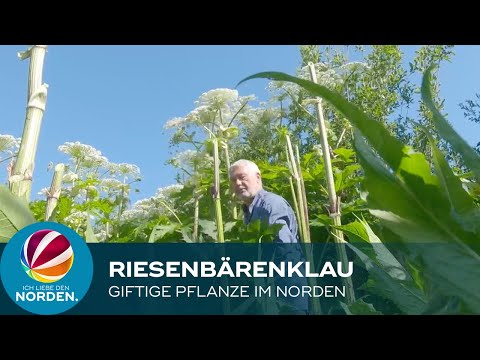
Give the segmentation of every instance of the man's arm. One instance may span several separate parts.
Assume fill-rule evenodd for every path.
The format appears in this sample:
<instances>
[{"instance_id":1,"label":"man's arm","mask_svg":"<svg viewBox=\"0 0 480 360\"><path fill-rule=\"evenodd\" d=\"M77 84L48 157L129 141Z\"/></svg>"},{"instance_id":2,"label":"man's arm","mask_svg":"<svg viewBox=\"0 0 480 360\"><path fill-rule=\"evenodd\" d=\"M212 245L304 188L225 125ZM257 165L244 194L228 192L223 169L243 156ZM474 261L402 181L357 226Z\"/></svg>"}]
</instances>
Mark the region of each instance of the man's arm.
<instances>
[{"instance_id":1,"label":"man's arm","mask_svg":"<svg viewBox=\"0 0 480 360\"><path fill-rule=\"evenodd\" d=\"M295 238L290 229L292 225L293 213L284 201L276 201L272 203L271 210L269 216L269 225L278 224L284 225L283 226L274 240L274 242L290 243L297 242Z\"/></svg>"}]
</instances>

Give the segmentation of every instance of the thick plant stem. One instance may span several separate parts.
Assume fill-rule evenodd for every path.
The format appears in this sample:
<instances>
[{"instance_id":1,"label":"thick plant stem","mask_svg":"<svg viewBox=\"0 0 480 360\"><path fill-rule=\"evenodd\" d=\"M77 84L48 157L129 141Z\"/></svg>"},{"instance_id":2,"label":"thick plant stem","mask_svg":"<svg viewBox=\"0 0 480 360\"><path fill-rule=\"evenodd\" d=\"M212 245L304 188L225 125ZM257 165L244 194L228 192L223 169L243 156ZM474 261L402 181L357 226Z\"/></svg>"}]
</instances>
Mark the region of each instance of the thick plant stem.
<instances>
[{"instance_id":1,"label":"thick plant stem","mask_svg":"<svg viewBox=\"0 0 480 360\"><path fill-rule=\"evenodd\" d=\"M214 138L213 140L214 158L214 188L212 193L215 205L215 209L217 230L217 242L224 243L223 222L221 205L220 190L220 169L219 158L218 139Z\"/></svg>"},{"instance_id":2,"label":"thick plant stem","mask_svg":"<svg viewBox=\"0 0 480 360\"><path fill-rule=\"evenodd\" d=\"M9 178L9 187L13 194L23 198L28 202L30 201L32 179L39 135L46 104L47 92L48 84L42 84L42 76L44 60L47 45L35 45L24 52L17 54L22 60L30 58L29 76L28 85L27 110L25 122L18 155Z\"/></svg>"},{"instance_id":3,"label":"thick plant stem","mask_svg":"<svg viewBox=\"0 0 480 360\"><path fill-rule=\"evenodd\" d=\"M292 176L295 178L296 182L298 205L296 205L299 217L301 233L303 233L302 239L304 244L308 244L305 247L305 254L306 260L310 263L313 268L315 268L315 264L312 251L312 247L310 245L311 241L309 227L308 218L307 201L305 192L301 190L304 189L304 184L302 187L303 179L301 173L300 160L295 158L295 157L289 135L286 135L287 147L287 160ZM311 313L317 315L321 315L321 306L318 298L314 297L311 301ZM310 287L316 286L317 282L315 278L309 277L307 281Z\"/></svg>"},{"instance_id":4,"label":"thick plant stem","mask_svg":"<svg viewBox=\"0 0 480 360\"><path fill-rule=\"evenodd\" d=\"M293 200L294 206L294 210L297 217L298 218L300 218L298 205L297 198L295 193L295 189L293 183L293 177L291 176L290 175L289 180L290 186ZM301 234L300 234L303 240L303 238L302 227L299 227Z\"/></svg>"},{"instance_id":5,"label":"thick plant stem","mask_svg":"<svg viewBox=\"0 0 480 360\"><path fill-rule=\"evenodd\" d=\"M45 216L45 221L49 221L50 218L58 202L60 196L63 177L65 166L61 163L55 166L53 179L52 180L51 186L48 192L47 198L47 202Z\"/></svg>"},{"instance_id":6,"label":"thick plant stem","mask_svg":"<svg viewBox=\"0 0 480 360\"><path fill-rule=\"evenodd\" d=\"M300 188L302 195L304 209L303 207L306 233L306 238L308 239L308 243L311 243L311 239L310 232L309 223L308 204L306 194L305 185L301 168L300 163L300 158L298 145L295 146L296 150L296 159L299 177L300 179Z\"/></svg>"},{"instance_id":7,"label":"thick plant stem","mask_svg":"<svg viewBox=\"0 0 480 360\"><path fill-rule=\"evenodd\" d=\"M288 145L287 144L286 155L287 162L291 175L289 179L294 205L294 210L297 218L299 222L301 218L301 216L299 206L296 193L295 186L293 185L293 181L295 178L294 171L290 158L288 149ZM303 241L304 237L303 226L302 227L300 223L299 225L299 229L300 237Z\"/></svg>"},{"instance_id":8,"label":"thick plant stem","mask_svg":"<svg viewBox=\"0 0 480 360\"><path fill-rule=\"evenodd\" d=\"M224 242L223 222L221 205L220 190L220 165L218 139L213 137L214 163L214 185L212 193L215 204L215 209L217 229L217 242L223 244ZM223 314L229 314L231 309L230 304L229 298L227 297L223 299L222 304ZM228 278L224 277L221 277L220 282L223 287L228 287ZM225 248L223 245L220 249L220 253L221 257L225 257Z\"/></svg>"},{"instance_id":9,"label":"thick plant stem","mask_svg":"<svg viewBox=\"0 0 480 360\"><path fill-rule=\"evenodd\" d=\"M295 180L296 185L298 205L300 218L298 219L300 224L298 225L302 228L301 233L303 233L303 239L302 239L304 243L310 243L310 240L308 236L307 225L305 221L304 204L304 200L303 195L301 189L300 176L297 168L297 164L295 158L289 135L286 135L287 146L289 158L290 166L291 170L293 170L293 176Z\"/></svg>"},{"instance_id":10,"label":"thick plant stem","mask_svg":"<svg viewBox=\"0 0 480 360\"><path fill-rule=\"evenodd\" d=\"M199 241L198 231L199 225L199 200L198 196L195 195L194 206L194 215L193 234L193 241L196 243L200 242Z\"/></svg>"},{"instance_id":11,"label":"thick plant stem","mask_svg":"<svg viewBox=\"0 0 480 360\"><path fill-rule=\"evenodd\" d=\"M320 136L320 141L322 149L327 185L327 190L329 199L330 211L330 216L335 226L341 226L341 222L340 203L337 197L334 182L333 172L330 155L330 151L327 136L326 128L321 101L318 97L316 104L316 110ZM344 241L343 232L333 228L333 233L336 245L337 255L342 265L342 271L348 272L348 261ZM341 278L346 290L346 299L348 304L355 302L355 295L351 277L346 278ZM314 83L318 83L314 64L311 62L308 64L311 78Z\"/></svg>"},{"instance_id":12,"label":"thick plant stem","mask_svg":"<svg viewBox=\"0 0 480 360\"><path fill-rule=\"evenodd\" d=\"M224 150L226 162L227 171L227 175L230 168L231 162L230 164L229 150L228 145L226 142L222 142ZM234 220L237 220L238 218L237 208L235 204L234 203L232 211Z\"/></svg>"},{"instance_id":13,"label":"thick plant stem","mask_svg":"<svg viewBox=\"0 0 480 360\"><path fill-rule=\"evenodd\" d=\"M122 187L122 192L121 190L119 209L117 214L117 218L116 223L117 223L117 227L115 230L115 234L118 239L120 236L120 228L121 216L123 212L124 206L125 187L123 185Z\"/></svg>"},{"instance_id":14,"label":"thick plant stem","mask_svg":"<svg viewBox=\"0 0 480 360\"><path fill-rule=\"evenodd\" d=\"M199 199L200 195L198 192L197 185L195 185L195 187L193 191L194 203L194 216L193 231L192 238L193 236L193 240L194 244L199 242L199 237L198 233L199 227ZM195 176L196 176L198 169L197 170L197 165L194 165L194 172Z\"/></svg>"}]
</instances>

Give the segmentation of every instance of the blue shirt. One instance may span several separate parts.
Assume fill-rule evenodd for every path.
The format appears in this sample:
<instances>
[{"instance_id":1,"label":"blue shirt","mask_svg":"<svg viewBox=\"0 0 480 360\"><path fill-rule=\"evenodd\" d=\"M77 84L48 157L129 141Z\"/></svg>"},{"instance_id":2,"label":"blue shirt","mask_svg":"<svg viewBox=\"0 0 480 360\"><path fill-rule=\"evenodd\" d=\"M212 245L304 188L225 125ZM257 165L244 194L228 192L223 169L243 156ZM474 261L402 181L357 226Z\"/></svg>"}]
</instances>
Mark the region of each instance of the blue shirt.
<instances>
[{"instance_id":1,"label":"blue shirt","mask_svg":"<svg viewBox=\"0 0 480 360\"><path fill-rule=\"evenodd\" d=\"M245 205L243 206L244 214L244 222L247 226L251 222L257 220L268 223L268 225L276 224L280 224L284 225L273 242L292 243L298 243L298 225L293 211L290 205L284 198L280 196L262 189L256 195L253 201L249 206Z\"/></svg>"},{"instance_id":2,"label":"blue shirt","mask_svg":"<svg viewBox=\"0 0 480 360\"><path fill-rule=\"evenodd\" d=\"M280 196L262 189L256 195L253 201L249 206L243 205L244 215L244 222L247 226L252 221L259 220L269 225L276 224L282 224L283 226L276 237L273 241L277 244L273 258L275 262L282 261L287 261L296 262L304 260L298 237L298 227L295 215L292 208L284 198ZM280 298L296 310L307 312L309 305L309 301L307 297L292 297L288 296L285 298ZM307 278L294 276L291 278L276 278L275 282L277 286L307 286ZM264 254L268 260L272 257Z\"/></svg>"}]
</instances>

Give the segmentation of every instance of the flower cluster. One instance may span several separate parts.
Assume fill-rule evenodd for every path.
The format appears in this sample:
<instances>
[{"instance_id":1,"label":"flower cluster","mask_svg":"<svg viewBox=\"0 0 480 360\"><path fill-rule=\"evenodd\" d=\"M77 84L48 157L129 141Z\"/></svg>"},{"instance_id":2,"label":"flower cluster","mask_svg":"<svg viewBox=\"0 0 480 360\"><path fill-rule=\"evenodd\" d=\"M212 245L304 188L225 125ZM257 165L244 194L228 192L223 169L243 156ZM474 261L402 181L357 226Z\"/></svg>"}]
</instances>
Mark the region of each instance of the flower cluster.
<instances>
[{"instance_id":1,"label":"flower cluster","mask_svg":"<svg viewBox=\"0 0 480 360\"><path fill-rule=\"evenodd\" d=\"M229 121L242 107L246 103L255 99L255 96L251 95L243 97L239 95L237 90L235 90L224 88L217 88L204 93L195 101L195 109L194 109L184 117L176 117L166 122L164 129L177 128L194 124L201 125L211 124L220 125Z\"/></svg>"},{"instance_id":2,"label":"flower cluster","mask_svg":"<svg viewBox=\"0 0 480 360\"><path fill-rule=\"evenodd\" d=\"M187 150L178 153L172 158L171 162L174 166L179 168L186 169L200 168L211 167L213 164L213 160L214 160L212 156L204 152L200 152L192 150Z\"/></svg>"},{"instance_id":3,"label":"flower cluster","mask_svg":"<svg viewBox=\"0 0 480 360\"><path fill-rule=\"evenodd\" d=\"M100 151L89 145L82 144L78 142L67 142L59 146L58 150L70 156L73 163L77 166L81 166L88 169L95 168L104 167L108 166L109 162L108 160Z\"/></svg>"},{"instance_id":4,"label":"flower cluster","mask_svg":"<svg viewBox=\"0 0 480 360\"><path fill-rule=\"evenodd\" d=\"M74 211L68 216L64 219L65 223L69 226L74 229L78 229L78 228L83 226L86 224L87 218L89 221L90 217L90 216L88 212L82 211Z\"/></svg>"},{"instance_id":5,"label":"flower cluster","mask_svg":"<svg viewBox=\"0 0 480 360\"><path fill-rule=\"evenodd\" d=\"M2 152L6 152L7 154L12 155L17 152L20 144L21 139L13 137L14 136L8 135L4 135L0 134L0 153Z\"/></svg>"},{"instance_id":6,"label":"flower cluster","mask_svg":"<svg viewBox=\"0 0 480 360\"><path fill-rule=\"evenodd\" d=\"M136 223L155 217L167 214L167 210L165 205L172 206L170 198L173 194L178 192L183 189L183 185L175 184L158 189L155 195L151 197L137 201L131 208L123 212L121 216L121 222L131 222Z\"/></svg>"}]
</instances>

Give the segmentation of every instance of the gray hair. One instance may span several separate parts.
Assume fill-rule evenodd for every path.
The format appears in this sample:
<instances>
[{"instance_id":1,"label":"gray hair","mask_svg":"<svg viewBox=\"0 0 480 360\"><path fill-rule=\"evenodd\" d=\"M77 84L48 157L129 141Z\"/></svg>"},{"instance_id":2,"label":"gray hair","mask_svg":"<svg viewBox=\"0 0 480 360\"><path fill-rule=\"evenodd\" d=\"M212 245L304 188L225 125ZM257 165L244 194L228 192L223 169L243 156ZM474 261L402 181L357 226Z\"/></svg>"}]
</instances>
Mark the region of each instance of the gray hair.
<instances>
[{"instance_id":1,"label":"gray hair","mask_svg":"<svg viewBox=\"0 0 480 360\"><path fill-rule=\"evenodd\" d=\"M232 164L231 165L229 169L229 178L230 178L234 169L241 166L242 167L244 167L253 172L260 174L260 171L257 165L253 162L249 160L241 159L239 160L238 160Z\"/></svg>"}]
</instances>

